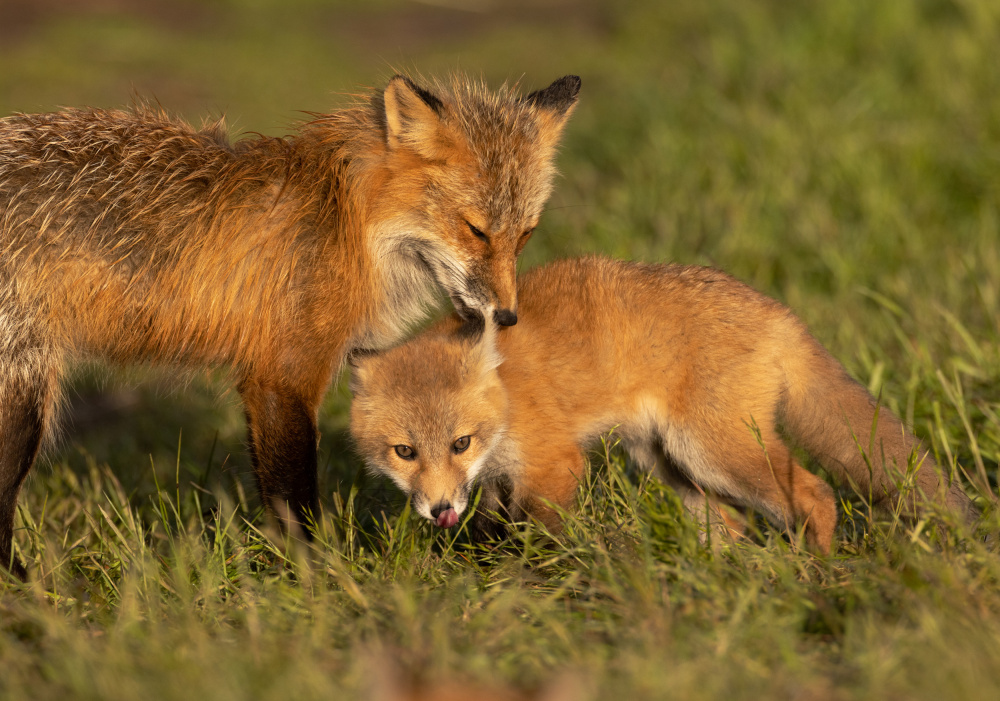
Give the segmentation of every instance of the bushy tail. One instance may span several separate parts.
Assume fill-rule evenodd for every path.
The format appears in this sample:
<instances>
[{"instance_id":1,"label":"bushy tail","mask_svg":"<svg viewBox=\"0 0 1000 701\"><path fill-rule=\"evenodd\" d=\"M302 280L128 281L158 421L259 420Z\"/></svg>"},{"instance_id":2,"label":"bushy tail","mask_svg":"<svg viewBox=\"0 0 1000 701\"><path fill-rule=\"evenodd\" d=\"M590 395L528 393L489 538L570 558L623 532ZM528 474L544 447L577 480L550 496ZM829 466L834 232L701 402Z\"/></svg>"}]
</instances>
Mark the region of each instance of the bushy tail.
<instances>
[{"instance_id":1,"label":"bushy tail","mask_svg":"<svg viewBox=\"0 0 1000 701\"><path fill-rule=\"evenodd\" d=\"M886 406L879 406L875 398L861 385L851 378L843 367L814 339L806 334L808 353L785 359L787 383L781 420L791 437L816 459L841 483L852 485L860 494L884 511L892 511L901 506L901 513L911 518L918 515L919 504L924 498L938 501L955 513L971 520L973 512L971 500L958 486L957 481L938 465L918 440ZM916 470L910 483L916 488L908 491L902 504L899 485L905 482L911 455L915 455Z\"/></svg>"}]
</instances>

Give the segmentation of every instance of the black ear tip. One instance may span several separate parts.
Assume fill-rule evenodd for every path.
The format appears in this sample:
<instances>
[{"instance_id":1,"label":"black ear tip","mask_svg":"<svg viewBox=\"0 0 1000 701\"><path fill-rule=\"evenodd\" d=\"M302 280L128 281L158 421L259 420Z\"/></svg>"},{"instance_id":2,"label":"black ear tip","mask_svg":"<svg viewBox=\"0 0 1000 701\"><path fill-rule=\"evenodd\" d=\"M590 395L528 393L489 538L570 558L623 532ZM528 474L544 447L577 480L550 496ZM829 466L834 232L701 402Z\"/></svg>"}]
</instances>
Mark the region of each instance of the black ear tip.
<instances>
[{"instance_id":1,"label":"black ear tip","mask_svg":"<svg viewBox=\"0 0 1000 701\"><path fill-rule=\"evenodd\" d=\"M559 112L564 112L576 102L582 81L578 75L568 75L558 79L545 89L533 92L527 96L526 101L536 107L555 110Z\"/></svg>"},{"instance_id":2,"label":"black ear tip","mask_svg":"<svg viewBox=\"0 0 1000 701\"><path fill-rule=\"evenodd\" d=\"M378 354L378 351L374 349L362 348L354 348L347 353L346 360L347 364L353 369L358 368L365 360Z\"/></svg>"},{"instance_id":3,"label":"black ear tip","mask_svg":"<svg viewBox=\"0 0 1000 701\"><path fill-rule=\"evenodd\" d=\"M398 73L396 73L387 81L386 86L387 88L395 84L400 83L404 84L412 89L413 85L413 81L405 75Z\"/></svg>"},{"instance_id":4,"label":"black ear tip","mask_svg":"<svg viewBox=\"0 0 1000 701\"><path fill-rule=\"evenodd\" d=\"M402 74L396 74L388 81L387 88L394 83L401 82L413 93L419 97L427 106L434 110L437 114L441 115L444 107L442 101L430 91L420 86L407 76Z\"/></svg>"},{"instance_id":5,"label":"black ear tip","mask_svg":"<svg viewBox=\"0 0 1000 701\"><path fill-rule=\"evenodd\" d=\"M566 75L555 82L564 85L568 92L571 92L573 96L578 94L582 85L582 81L580 77L576 75Z\"/></svg>"}]
</instances>

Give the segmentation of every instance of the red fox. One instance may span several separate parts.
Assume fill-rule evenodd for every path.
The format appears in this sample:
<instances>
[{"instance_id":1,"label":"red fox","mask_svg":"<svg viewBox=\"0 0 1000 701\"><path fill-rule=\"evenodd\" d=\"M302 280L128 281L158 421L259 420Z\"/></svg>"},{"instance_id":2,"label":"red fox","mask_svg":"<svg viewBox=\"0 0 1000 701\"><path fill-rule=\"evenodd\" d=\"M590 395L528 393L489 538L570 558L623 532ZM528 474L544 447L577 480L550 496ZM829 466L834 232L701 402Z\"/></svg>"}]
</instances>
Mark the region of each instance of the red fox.
<instances>
[{"instance_id":1,"label":"red fox","mask_svg":"<svg viewBox=\"0 0 1000 701\"><path fill-rule=\"evenodd\" d=\"M37 115L18 114L0 121L0 563L23 579L26 571L12 553L12 526L18 493L51 422L64 366L76 356L94 356L120 363L147 361L188 366L231 366L245 407L253 468L264 505L291 524L302 524L318 508L316 458L318 404L349 350L390 346L433 306L439 286L462 312L484 314L503 326L517 321L515 264L550 195L556 144L577 100L581 79L569 75L523 97L511 86L490 92L482 83L459 76L424 87L399 74L348 108L314 118L288 138L249 137L231 144L221 121L197 130L146 105L123 111L88 109Z\"/></svg>"},{"instance_id":2,"label":"red fox","mask_svg":"<svg viewBox=\"0 0 1000 701\"><path fill-rule=\"evenodd\" d=\"M559 527L557 513L549 504L570 508L586 462L581 448L613 428L637 464L655 471L679 491L689 508L705 507L703 491L725 505L756 508L781 525L802 527L808 547L825 555L831 548L838 512L830 485L798 464L781 436L787 434L841 481L851 483L879 505L892 509L901 499L896 480L916 450L915 487L927 497L942 497L948 507L969 516L971 501L956 484L951 484L913 436L817 342L789 309L721 272L709 268L631 263L593 257L561 261L532 271L519 279L519 325L497 333L489 322L481 334L463 333L457 319L447 319L410 342L375 355L353 358L351 431L370 468L391 477L410 496L415 510L441 527L454 526L468 505L473 483L481 482L486 509L505 509L515 520L529 514L553 530ZM899 506L913 514L918 500L907 496Z\"/></svg>"}]
</instances>

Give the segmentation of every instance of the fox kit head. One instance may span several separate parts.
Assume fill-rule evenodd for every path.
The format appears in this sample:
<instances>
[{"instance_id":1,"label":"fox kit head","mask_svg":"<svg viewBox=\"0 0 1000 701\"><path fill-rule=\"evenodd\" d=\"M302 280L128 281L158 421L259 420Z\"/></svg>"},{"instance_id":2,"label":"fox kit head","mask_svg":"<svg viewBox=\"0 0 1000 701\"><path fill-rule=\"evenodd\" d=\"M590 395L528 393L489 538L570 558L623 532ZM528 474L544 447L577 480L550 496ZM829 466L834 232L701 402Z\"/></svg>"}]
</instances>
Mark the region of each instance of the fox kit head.
<instances>
[{"instance_id":1,"label":"fox kit head","mask_svg":"<svg viewBox=\"0 0 1000 701\"><path fill-rule=\"evenodd\" d=\"M390 477L410 497L415 511L442 527L453 527L468 505L472 487L505 430L507 418L507 396L495 369L501 361L491 339L463 338L450 333L429 332L411 342L378 354L352 360L351 390L354 396L351 409L351 432L370 470Z\"/></svg>"},{"instance_id":2,"label":"fox kit head","mask_svg":"<svg viewBox=\"0 0 1000 701\"><path fill-rule=\"evenodd\" d=\"M381 226L380 246L383 262L400 255L422 268L447 292L461 315L475 312L504 326L516 323L515 262L540 217L551 190L555 150L562 130L576 103L581 81L577 76L565 76L544 89L522 97L507 87L493 93L480 83L457 77L426 89L399 74L390 81L383 94L386 166L391 175L380 205L393 211Z\"/></svg>"}]
</instances>

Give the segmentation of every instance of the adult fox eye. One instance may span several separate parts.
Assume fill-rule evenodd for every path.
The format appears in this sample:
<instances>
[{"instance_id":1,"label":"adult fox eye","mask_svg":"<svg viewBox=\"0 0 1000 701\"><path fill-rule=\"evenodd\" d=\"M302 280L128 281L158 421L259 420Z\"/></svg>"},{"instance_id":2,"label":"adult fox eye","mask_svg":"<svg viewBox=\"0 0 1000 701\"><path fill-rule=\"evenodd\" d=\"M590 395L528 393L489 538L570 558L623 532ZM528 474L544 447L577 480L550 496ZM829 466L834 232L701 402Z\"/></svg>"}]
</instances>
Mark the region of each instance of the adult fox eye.
<instances>
[{"instance_id":1,"label":"adult fox eye","mask_svg":"<svg viewBox=\"0 0 1000 701\"><path fill-rule=\"evenodd\" d=\"M456 454L463 452L469 447L471 440L471 436L464 436L455 440L453 444L453 449Z\"/></svg>"},{"instance_id":2,"label":"adult fox eye","mask_svg":"<svg viewBox=\"0 0 1000 701\"><path fill-rule=\"evenodd\" d=\"M395 445L394 449L397 455L401 458L407 460L412 460L415 456L415 452L412 447L405 445Z\"/></svg>"},{"instance_id":3,"label":"adult fox eye","mask_svg":"<svg viewBox=\"0 0 1000 701\"><path fill-rule=\"evenodd\" d=\"M469 229L476 237L484 241L489 242L489 237L482 231L468 222L466 223Z\"/></svg>"},{"instance_id":4,"label":"adult fox eye","mask_svg":"<svg viewBox=\"0 0 1000 701\"><path fill-rule=\"evenodd\" d=\"M526 244L532 235L534 228L526 230L522 233L518 240L517 245L517 252L520 253L520 252Z\"/></svg>"}]
</instances>

